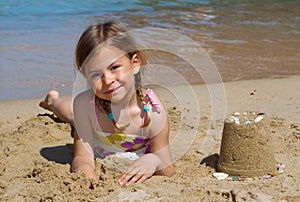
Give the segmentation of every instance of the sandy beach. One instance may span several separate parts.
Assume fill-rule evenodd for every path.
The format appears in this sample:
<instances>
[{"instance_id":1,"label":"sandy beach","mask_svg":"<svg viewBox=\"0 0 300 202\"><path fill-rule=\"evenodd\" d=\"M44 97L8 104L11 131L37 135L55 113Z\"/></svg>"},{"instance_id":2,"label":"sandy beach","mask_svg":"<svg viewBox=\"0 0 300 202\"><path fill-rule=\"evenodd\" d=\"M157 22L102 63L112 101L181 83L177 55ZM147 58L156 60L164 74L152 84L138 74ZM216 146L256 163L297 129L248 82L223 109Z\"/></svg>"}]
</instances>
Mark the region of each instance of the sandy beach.
<instances>
[{"instance_id":1,"label":"sandy beach","mask_svg":"<svg viewBox=\"0 0 300 202\"><path fill-rule=\"evenodd\" d=\"M127 187L122 187L116 182L121 173L110 168L105 160L96 159L97 171L100 181L97 189L93 190L80 186L85 184L86 178L80 173L70 173L70 166L72 159L72 142L69 125L62 123L50 113L38 107L39 99L10 101L0 102L0 201L283 201L300 201L300 104L300 76L237 81L223 83L226 97L226 113L249 111L265 112L269 119L276 162L286 166L283 174L267 179L240 181L218 180L212 176L215 171L219 155L222 132L218 128L222 128L224 120L220 119L210 122L211 107L209 94L205 85L194 85L193 88L196 93L199 103L200 117L197 126L197 134L186 152L175 162L176 174L172 177L154 176L142 184L137 184ZM169 113L170 129L171 133L175 133L184 117L180 119L183 109L178 106L166 95L162 100ZM213 139L208 150L203 147L203 141L207 141L209 127L214 135Z\"/></svg>"}]
</instances>

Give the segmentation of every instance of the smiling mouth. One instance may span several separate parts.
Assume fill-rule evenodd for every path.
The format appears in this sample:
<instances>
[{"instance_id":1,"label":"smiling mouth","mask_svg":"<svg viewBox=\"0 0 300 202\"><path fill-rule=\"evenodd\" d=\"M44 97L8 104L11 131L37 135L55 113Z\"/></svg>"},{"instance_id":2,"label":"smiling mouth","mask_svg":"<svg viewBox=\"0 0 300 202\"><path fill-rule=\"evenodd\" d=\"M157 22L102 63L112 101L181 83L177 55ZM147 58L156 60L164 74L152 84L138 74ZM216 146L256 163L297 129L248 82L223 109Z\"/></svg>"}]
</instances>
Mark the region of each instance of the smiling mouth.
<instances>
[{"instance_id":1,"label":"smiling mouth","mask_svg":"<svg viewBox=\"0 0 300 202\"><path fill-rule=\"evenodd\" d=\"M121 86L116 87L118 88L114 88L105 92L106 93L108 94L112 94L120 88Z\"/></svg>"}]
</instances>

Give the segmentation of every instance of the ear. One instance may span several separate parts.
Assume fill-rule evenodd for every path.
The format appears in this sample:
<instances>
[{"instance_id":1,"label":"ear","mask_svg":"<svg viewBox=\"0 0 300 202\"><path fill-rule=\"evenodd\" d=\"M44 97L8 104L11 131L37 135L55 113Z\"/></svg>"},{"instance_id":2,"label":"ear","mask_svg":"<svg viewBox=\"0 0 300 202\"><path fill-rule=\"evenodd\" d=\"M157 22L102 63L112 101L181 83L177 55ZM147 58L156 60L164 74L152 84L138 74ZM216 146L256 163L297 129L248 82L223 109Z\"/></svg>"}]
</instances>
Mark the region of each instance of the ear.
<instances>
[{"instance_id":1,"label":"ear","mask_svg":"<svg viewBox=\"0 0 300 202\"><path fill-rule=\"evenodd\" d=\"M134 70L134 74L137 74L139 72L141 63L140 62L140 58L138 54L139 53L137 53L133 55L131 59L132 69Z\"/></svg>"}]
</instances>

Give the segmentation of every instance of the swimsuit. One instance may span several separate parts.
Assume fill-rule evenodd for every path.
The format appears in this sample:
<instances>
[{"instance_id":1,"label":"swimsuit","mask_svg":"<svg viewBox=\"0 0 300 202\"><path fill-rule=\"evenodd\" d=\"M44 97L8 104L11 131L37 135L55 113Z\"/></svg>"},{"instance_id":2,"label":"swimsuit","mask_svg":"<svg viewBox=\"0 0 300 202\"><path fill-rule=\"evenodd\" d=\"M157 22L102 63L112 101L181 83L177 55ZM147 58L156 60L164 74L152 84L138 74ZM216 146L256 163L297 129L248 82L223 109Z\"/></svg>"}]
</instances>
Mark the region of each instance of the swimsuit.
<instances>
[{"instance_id":1,"label":"swimsuit","mask_svg":"<svg viewBox=\"0 0 300 202\"><path fill-rule=\"evenodd\" d=\"M94 153L95 157L101 158L105 158L106 156L120 152L134 152L138 155L147 154L145 153L150 153L150 138L146 138L139 135L129 134L110 133L106 132L94 131Z\"/></svg>"},{"instance_id":2,"label":"swimsuit","mask_svg":"<svg viewBox=\"0 0 300 202\"><path fill-rule=\"evenodd\" d=\"M94 154L95 158L105 158L106 156L120 152L133 152L140 156L144 154L150 153L150 138L144 136L144 132L142 127L142 135L131 134L113 133L98 131L96 129L98 122L98 116L99 112L97 104L97 98L95 103L96 115L96 122L93 133L94 139ZM159 113L161 109L157 102L153 98L152 90L149 88L146 92L148 103L152 106L152 110Z\"/></svg>"}]
</instances>

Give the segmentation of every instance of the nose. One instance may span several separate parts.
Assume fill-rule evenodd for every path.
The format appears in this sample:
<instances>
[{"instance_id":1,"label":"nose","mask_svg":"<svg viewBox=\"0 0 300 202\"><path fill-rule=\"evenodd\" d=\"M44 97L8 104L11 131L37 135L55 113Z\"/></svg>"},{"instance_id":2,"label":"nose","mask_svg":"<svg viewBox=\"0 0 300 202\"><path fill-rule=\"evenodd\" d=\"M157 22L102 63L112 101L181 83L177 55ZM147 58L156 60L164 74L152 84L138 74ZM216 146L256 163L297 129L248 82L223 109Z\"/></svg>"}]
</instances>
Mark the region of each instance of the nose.
<instances>
[{"instance_id":1,"label":"nose","mask_svg":"<svg viewBox=\"0 0 300 202\"><path fill-rule=\"evenodd\" d=\"M113 83L114 81L114 74L109 71L105 71L107 72L104 72L102 79L102 80L105 85L109 85Z\"/></svg>"}]
</instances>

